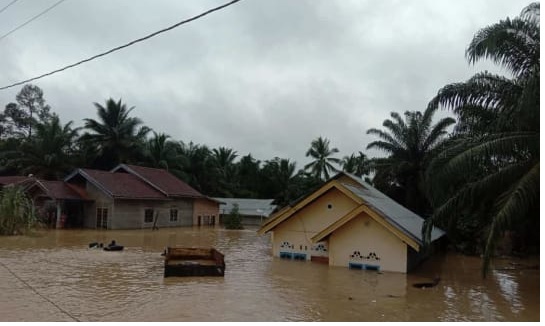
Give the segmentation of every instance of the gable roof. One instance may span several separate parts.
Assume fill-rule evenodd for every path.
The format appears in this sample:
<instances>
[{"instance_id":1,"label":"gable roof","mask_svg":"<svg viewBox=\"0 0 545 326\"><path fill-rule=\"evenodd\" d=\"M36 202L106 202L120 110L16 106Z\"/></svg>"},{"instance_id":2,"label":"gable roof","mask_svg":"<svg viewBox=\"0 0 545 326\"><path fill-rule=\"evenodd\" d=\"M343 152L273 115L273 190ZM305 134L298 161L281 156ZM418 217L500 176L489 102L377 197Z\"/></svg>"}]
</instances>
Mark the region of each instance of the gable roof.
<instances>
[{"instance_id":1,"label":"gable roof","mask_svg":"<svg viewBox=\"0 0 545 326\"><path fill-rule=\"evenodd\" d=\"M80 175L88 181L111 197L121 199L140 199L163 200L169 200L164 194L153 188L137 177L131 174L125 173L117 173L106 171L87 169L78 169L64 179L64 181L68 182L77 175Z\"/></svg>"},{"instance_id":2,"label":"gable roof","mask_svg":"<svg viewBox=\"0 0 545 326\"><path fill-rule=\"evenodd\" d=\"M196 190L164 169L159 169L125 164L121 164L110 171L112 172L118 172L122 170L140 179L168 197L186 197L199 198L206 197Z\"/></svg>"},{"instance_id":3,"label":"gable roof","mask_svg":"<svg viewBox=\"0 0 545 326\"><path fill-rule=\"evenodd\" d=\"M423 244L422 232L421 232L424 219L396 202L370 185L359 178L344 172L340 172L329 180L321 188L307 196L292 206L288 206L272 216L257 232L263 234L274 229L277 225L286 220L301 208L307 205L333 187L341 191L360 205L344 216L340 217L333 223L313 236L311 241L316 242L320 241L339 228L363 212L366 213L379 223L387 227L396 235L416 249ZM433 241L444 235L444 231L434 227L432 231L431 239Z\"/></svg>"},{"instance_id":4,"label":"gable roof","mask_svg":"<svg viewBox=\"0 0 545 326\"><path fill-rule=\"evenodd\" d=\"M23 176L0 176L0 185L2 186L6 185L17 184L21 182L25 181L32 178L33 177Z\"/></svg>"},{"instance_id":5,"label":"gable roof","mask_svg":"<svg viewBox=\"0 0 545 326\"><path fill-rule=\"evenodd\" d=\"M43 190L45 195L53 199L74 200L90 200L85 190L78 186L66 183L62 181L57 181L41 180L37 179L34 183L26 187L27 190L35 186L36 186Z\"/></svg>"},{"instance_id":6,"label":"gable roof","mask_svg":"<svg viewBox=\"0 0 545 326\"><path fill-rule=\"evenodd\" d=\"M223 214L229 214L235 204L238 204L239 208L239 212L241 215L252 216L258 216L269 217L271 213L275 210L277 206L272 204L275 199L260 199L238 198L221 198L217 197L213 199L223 203L219 204Z\"/></svg>"},{"instance_id":7,"label":"gable roof","mask_svg":"<svg viewBox=\"0 0 545 326\"><path fill-rule=\"evenodd\" d=\"M286 220L298 211L318 198L333 188L335 188L359 204L362 204L362 200L343 187L335 177L330 179L323 185L315 191L297 201L286 206L274 214L268 219L265 222L258 231L258 234L263 234L271 230Z\"/></svg>"}]
</instances>

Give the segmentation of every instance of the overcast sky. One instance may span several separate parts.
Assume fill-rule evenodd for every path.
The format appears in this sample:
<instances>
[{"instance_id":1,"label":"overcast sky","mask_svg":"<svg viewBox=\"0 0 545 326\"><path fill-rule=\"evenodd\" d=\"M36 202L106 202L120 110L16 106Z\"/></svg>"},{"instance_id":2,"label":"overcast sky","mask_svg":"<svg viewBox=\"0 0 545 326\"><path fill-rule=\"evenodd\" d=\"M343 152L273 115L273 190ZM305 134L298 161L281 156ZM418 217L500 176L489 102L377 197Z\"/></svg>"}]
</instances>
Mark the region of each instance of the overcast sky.
<instances>
[{"instance_id":1,"label":"overcast sky","mask_svg":"<svg viewBox=\"0 0 545 326\"><path fill-rule=\"evenodd\" d=\"M309 160L304 155L312 140L320 136L326 137L340 150L339 157L362 150L372 157L380 153L364 150L368 143L375 139L365 133L368 128L379 128L392 111L423 110L439 88L449 83L466 80L476 72L493 67L485 64L469 66L463 54L475 31L505 18L516 16L530 1L512 0L417 0L412 1L316 0L244 0L234 5L137 45L33 83L44 90L46 100L60 116L63 123L73 120L80 127L84 118L96 118L95 102L104 103L107 98L122 99L145 124L178 140L191 141L212 147L225 146L235 149L241 156L251 152L256 159L267 160L276 156L296 160L300 169ZM46 14L0 41L0 87L51 71L156 31L228 1L184 0L66 0ZM59 0L20 0L0 14L0 35L4 34ZM21 86L0 92L0 106L13 101ZM1 9L13 0L0 0Z\"/></svg>"}]
</instances>

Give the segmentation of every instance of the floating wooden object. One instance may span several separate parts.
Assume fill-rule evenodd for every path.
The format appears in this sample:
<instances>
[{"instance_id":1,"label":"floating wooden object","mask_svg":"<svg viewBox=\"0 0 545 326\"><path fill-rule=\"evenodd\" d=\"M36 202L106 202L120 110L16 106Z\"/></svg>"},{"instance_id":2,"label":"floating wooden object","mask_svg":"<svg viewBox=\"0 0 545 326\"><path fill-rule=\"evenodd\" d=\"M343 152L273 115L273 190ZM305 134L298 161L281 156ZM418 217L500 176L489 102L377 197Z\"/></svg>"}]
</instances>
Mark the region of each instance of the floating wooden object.
<instances>
[{"instance_id":1,"label":"floating wooden object","mask_svg":"<svg viewBox=\"0 0 545 326\"><path fill-rule=\"evenodd\" d=\"M177 276L224 276L225 267L224 256L220 252L213 248L194 248L172 247L167 247L164 254L165 258L164 271L164 277Z\"/></svg>"}]
</instances>

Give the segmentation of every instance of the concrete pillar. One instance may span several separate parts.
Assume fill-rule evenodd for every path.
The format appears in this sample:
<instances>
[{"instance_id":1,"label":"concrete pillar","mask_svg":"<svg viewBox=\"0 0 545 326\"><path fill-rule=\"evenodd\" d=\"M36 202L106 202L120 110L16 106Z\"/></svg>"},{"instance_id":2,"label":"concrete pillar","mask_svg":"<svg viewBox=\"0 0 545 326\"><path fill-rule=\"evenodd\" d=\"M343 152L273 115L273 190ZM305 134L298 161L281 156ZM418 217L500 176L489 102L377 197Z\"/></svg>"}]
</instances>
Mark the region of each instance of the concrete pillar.
<instances>
[{"instance_id":1,"label":"concrete pillar","mask_svg":"<svg viewBox=\"0 0 545 326\"><path fill-rule=\"evenodd\" d=\"M56 201L56 229L61 228L61 203L60 201Z\"/></svg>"}]
</instances>

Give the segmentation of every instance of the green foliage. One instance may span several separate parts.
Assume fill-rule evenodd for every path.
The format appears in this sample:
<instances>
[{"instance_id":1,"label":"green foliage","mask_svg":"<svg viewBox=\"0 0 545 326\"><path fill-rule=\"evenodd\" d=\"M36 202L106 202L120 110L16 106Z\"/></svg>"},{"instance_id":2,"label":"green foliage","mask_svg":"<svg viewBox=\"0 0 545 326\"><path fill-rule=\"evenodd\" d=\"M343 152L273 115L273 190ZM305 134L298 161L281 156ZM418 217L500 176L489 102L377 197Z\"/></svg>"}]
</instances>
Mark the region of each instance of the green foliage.
<instances>
[{"instance_id":1,"label":"green foliage","mask_svg":"<svg viewBox=\"0 0 545 326\"><path fill-rule=\"evenodd\" d=\"M4 111L0 116L1 136L6 137L10 137L31 138L33 127L39 123L47 123L52 117L50 110L50 106L46 104L43 95L43 91L37 86L30 84L26 84L16 96L16 103L11 103L7 104Z\"/></svg>"},{"instance_id":2,"label":"green foliage","mask_svg":"<svg viewBox=\"0 0 545 326\"><path fill-rule=\"evenodd\" d=\"M35 133L27 139L22 139L16 149L4 151L0 153L0 157L5 159L6 166L17 170L24 174L34 174L35 176L47 179L58 179L63 177L74 168L73 161L75 150L74 145L78 136L78 129L72 129L72 121L62 127L58 116L53 115L49 120L35 125Z\"/></svg>"},{"instance_id":3,"label":"green foliage","mask_svg":"<svg viewBox=\"0 0 545 326\"><path fill-rule=\"evenodd\" d=\"M5 187L0 193L0 235L15 235L24 233L36 225L36 216L32 202L28 199L21 188L17 187Z\"/></svg>"},{"instance_id":4,"label":"green foliage","mask_svg":"<svg viewBox=\"0 0 545 326\"><path fill-rule=\"evenodd\" d=\"M345 156L340 162L343 171L352 174L361 178L365 175L369 174L370 170L370 162L365 154L360 151L357 155L354 153L349 156Z\"/></svg>"},{"instance_id":5,"label":"green foliage","mask_svg":"<svg viewBox=\"0 0 545 326\"><path fill-rule=\"evenodd\" d=\"M328 180L330 177L330 172L336 172L337 168L332 164L339 164L341 159L330 157L340 151L336 148L330 149L330 141L326 138L322 138L321 136L311 142L311 147L307 151L305 156L310 157L315 160L307 164L304 168L305 170L309 170L314 177L318 178L322 178L322 180Z\"/></svg>"},{"instance_id":6,"label":"green foliage","mask_svg":"<svg viewBox=\"0 0 545 326\"><path fill-rule=\"evenodd\" d=\"M428 212L430 206L426 197L424 171L439 148L444 144L447 134L446 129L456 122L451 118L443 118L432 126L432 118L437 108L430 107L423 113L416 111L406 111L403 118L396 112L391 112L391 119L384 120L383 125L385 131L373 128L368 130L366 134L372 134L381 139L370 143L367 148L374 148L387 152L388 158L376 158L371 161L371 168L376 172L372 182L380 190L391 196L410 209L419 214L424 214Z\"/></svg>"},{"instance_id":7,"label":"green foliage","mask_svg":"<svg viewBox=\"0 0 545 326\"><path fill-rule=\"evenodd\" d=\"M241 217L239 213L239 208L238 204L235 203L232 209L227 217L225 218L224 223L226 229L244 229L241 222Z\"/></svg>"},{"instance_id":8,"label":"green foliage","mask_svg":"<svg viewBox=\"0 0 545 326\"><path fill-rule=\"evenodd\" d=\"M82 135L82 140L86 141L86 145L93 146L96 153L95 166L101 168L109 169L121 163L126 163L137 162L138 157L142 155L146 134L151 130L147 127L142 125L142 121L138 118L129 116L134 107L128 109L126 104L122 104L121 100L116 102L112 99L108 99L105 106L95 103L99 120L89 119L84 119L85 123L85 129L91 131Z\"/></svg>"},{"instance_id":9,"label":"green foliage","mask_svg":"<svg viewBox=\"0 0 545 326\"><path fill-rule=\"evenodd\" d=\"M483 247L483 276L486 275L497 245L507 231L524 232L528 225L539 226L539 214L534 208L539 202L539 33L539 3L534 3L525 8L519 17L504 20L480 30L474 37L465 53L471 64L483 59L490 59L509 71L513 77L509 78L484 72L477 74L466 82L451 84L443 87L429 105L430 109L442 106L452 109L460 118L460 125L456 128L457 134L434 160L427 172L429 179L428 187L435 209L432 218L428 220L423 231L428 243L432 225L471 225L471 219L478 219L474 224L481 225L484 231L476 240ZM464 223L458 223L460 214L465 217ZM456 229L454 233L463 233L464 229Z\"/></svg>"}]
</instances>

